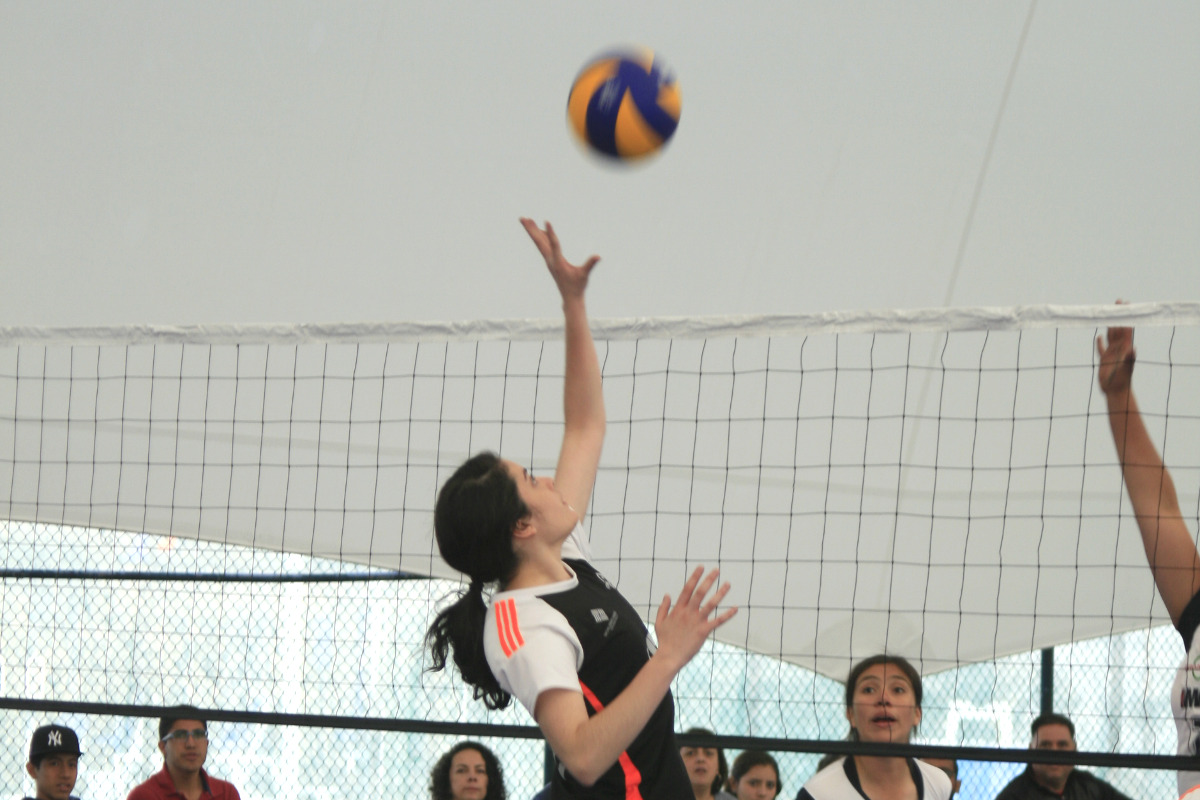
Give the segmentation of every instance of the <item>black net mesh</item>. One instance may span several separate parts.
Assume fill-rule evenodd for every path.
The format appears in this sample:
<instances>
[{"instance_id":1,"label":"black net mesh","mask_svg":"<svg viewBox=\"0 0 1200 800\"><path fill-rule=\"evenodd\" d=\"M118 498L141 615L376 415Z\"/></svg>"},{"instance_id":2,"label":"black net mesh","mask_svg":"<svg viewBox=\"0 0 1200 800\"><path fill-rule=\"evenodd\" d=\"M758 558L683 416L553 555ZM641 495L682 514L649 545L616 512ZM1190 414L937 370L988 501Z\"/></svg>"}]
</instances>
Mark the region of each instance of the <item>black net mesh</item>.
<instances>
[{"instance_id":1,"label":"black net mesh","mask_svg":"<svg viewBox=\"0 0 1200 800\"><path fill-rule=\"evenodd\" d=\"M439 482L471 451L494 448L538 470L552 470L561 433L562 355L557 328L491 331L326 341L198 341L29 342L14 334L0 346L0 491L0 655L0 760L20 776L32 728L52 719L78 728L85 753L77 795L118 798L161 765L155 745L157 708L187 702L212 714L211 772L234 781L247 799L426 793L433 760L461 737L480 738L501 756L511 798L530 797L545 782L544 748L523 708L489 713L453 673L429 674L423 642L433 611L461 586L432 545L430 510ZM1172 796L1175 776L1136 759L1175 752L1168 696L1183 650L1158 603L1123 493L1095 384L1094 337L1102 322L1071 320L1063 327L945 330L927 322L895 330L810 331L798 322L756 331L598 330L610 426L588 522L597 564L647 617L697 562L720 566L742 611L676 680L677 728L704 727L721 736L768 743L780 758L785 796L791 796L847 731L842 680L851 661L882 649L910 657L926 676L920 742L963 753L964 798L991 797L1022 765L980 758L981 751L1027 747L1029 724L1046 704L1075 718L1080 750L1128 757L1127 765L1094 768L1133 797ZM1190 531L1200 528L1199 326L1140 332L1139 372L1147 421L1177 480Z\"/></svg>"}]
</instances>

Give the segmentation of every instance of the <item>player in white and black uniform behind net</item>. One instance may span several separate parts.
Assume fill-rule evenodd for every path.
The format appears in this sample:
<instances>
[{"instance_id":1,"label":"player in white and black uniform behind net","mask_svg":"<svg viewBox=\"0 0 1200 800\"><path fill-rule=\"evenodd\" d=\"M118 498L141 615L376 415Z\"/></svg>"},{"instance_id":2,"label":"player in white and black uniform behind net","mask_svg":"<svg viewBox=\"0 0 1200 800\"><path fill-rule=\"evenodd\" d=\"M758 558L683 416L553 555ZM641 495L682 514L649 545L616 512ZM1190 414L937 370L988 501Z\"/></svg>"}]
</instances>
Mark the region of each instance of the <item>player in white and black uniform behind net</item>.
<instances>
[{"instance_id":1,"label":"player in white and black uniform behind net","mask_svg":"<svg viewBox=\"0 0 1200 800\"><path fill-rule=\"evenodd\" d=\"M519 465L482 452L461 465L439 491L433 523L440 553L449 565L470 577L467 592L436 616L427 638L435 671L452 657L463 678L489 708L504 708L514 693L534 717L560 765L551 787L552 798L590 797L629 800L691 800L693 793L674 738L670 683L717 626L728 620L737 609L714 613L730 587L726 583L712 592L718 573L696 569L686 581L674 605L665 597L656 616L657 650L650 645L648 632L631 606L587 563L579 510L587 509L606 430L600 370L583 299L595 256L579 267L565 261L553 230L523 218L522 223L543 256L561 295L565 321L564 434L554 479L536 477ZM490 609L482 597L486 584L499 585Z\"/></svg>"},{"instance_id":2,"label":"player in white and black uniform behind net","mask_svg":"<svg viewBox=\"0 0 1200 800\"><path fill-rule=\"evenodd\" d=\"M1107 330L1107 341L1097 338L1097 348L1100 356L1099 383L1106 396L1110 424L1127 491L1133 508L1155 584L1174 625L1182 636L1187 654L1176 675L1171 702L1177 728L1177 754L1197 758L1200 739L1200 642L1195 634L1200 620L1200 555L1182 517L1174 483L1148 433L1131 387L1135 357L1132 328L1112 327ZM1178 786L1181 794L1200 783L1200 765L1194 770L1178 772Z\"/></svg>"},{"instance_id":3,"label":"player in white and black uniform behind net","mask_svg":"<svg viewBox=\"0 0 1200 800\"><path fill-rule=\"evenodd\" d=\"M1196 635L1200 622L1200 592L1189 601L1176 626L1183 638L1187 653L1184 661L1178 669L1172 689L1172 710L1177 726L1177 754L1196 758L1200 757L1200 638ZM1200 785L1200 767L1190 771L1178 772L1180 793Z\"/></svg>"},{"instance_id":4,"label":"player in white and black uniform behind net","mask_svg":"<svg viewBox=\"0 0 1200 800\"><path fill-rule=\"evenodd\" d=\"M863 660L852 667L846 683L846 715L851 727L851 740L876 743L908 743L921 718L922 686L920 675L908 661L900 657L881 654ZM886 797L905 797L917 800L949 800L953 790L950 779L942 770L912 758L897 756L866 756L854 755L834 761L806 782L797 796L797 800L859 800Z\"/></svg>"}]
</instances>

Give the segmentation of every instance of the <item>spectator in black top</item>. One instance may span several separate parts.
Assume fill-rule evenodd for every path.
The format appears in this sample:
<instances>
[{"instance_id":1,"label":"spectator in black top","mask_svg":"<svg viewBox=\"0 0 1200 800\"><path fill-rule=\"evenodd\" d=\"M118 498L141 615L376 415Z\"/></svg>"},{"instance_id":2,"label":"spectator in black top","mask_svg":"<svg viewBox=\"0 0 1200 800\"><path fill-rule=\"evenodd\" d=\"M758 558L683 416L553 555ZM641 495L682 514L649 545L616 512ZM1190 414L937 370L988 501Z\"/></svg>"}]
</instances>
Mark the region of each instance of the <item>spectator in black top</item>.
<instances>
[{"instance_id":1,"label":"spectator in black top","mask_svg":"<svg viewBox=\"0 0 1200 800\"><path fill-rule=\"evenodd\" d=\"M1040 798L1054 798L1064 800L1130 800L1127 796L1090 773L1068 764L1031 763L1026 770L1011 781L997 796L996 800L1026 800ZM1047 712L1034 720L1031 727L1032 737L1030 749L1053 751L1076 751L1075 725L1067 716Z\"/></svg>"}]
</instances>

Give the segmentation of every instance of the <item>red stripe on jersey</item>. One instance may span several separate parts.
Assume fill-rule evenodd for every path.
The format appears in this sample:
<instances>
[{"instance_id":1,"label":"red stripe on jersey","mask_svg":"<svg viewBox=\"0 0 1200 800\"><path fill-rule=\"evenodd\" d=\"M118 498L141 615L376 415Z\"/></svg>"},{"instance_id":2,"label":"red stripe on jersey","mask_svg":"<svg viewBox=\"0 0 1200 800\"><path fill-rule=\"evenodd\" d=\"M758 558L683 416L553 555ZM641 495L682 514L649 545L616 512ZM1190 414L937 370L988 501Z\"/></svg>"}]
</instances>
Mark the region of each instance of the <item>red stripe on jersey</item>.
<instances>
[{"instance_id":1,"label":"red stripe on jersey","mask_svg":"<svg viewBox=\"0 0 1200 800\"><path fill-rule=\"evenodd\" d=\"M617 760L625 777L625 800L643 800L640 791L641 775L638 769L634 764L627 751L623 750ZM597 712L602 711L604 707L592 690L580 680L580 686L586 702Z\"/></svg>"},{"instance_id":2,"label":"red stripe on jersey","mask_svg":"<svg viewBox=\"0 0 1200 800\"><path fill-rule=\"evenodd\" d=\"M517 615L517 607L514 599L510 599L506 601L509 606L511 622L511 633L516 643L516 648L522 647L525 643L518 624Z\"/></svg>"},{"instance_id":3,"label":"red stripe on jersey","mask_svg":"<svg viewBox=\"0 0 1200 800\"><path fill-rule=\"evenodd\" d=\"M519 627L517 617L515 599L510 598L503 601L497 605L497 618L499 639L503 651L506 657L511 657L524 643Z\"/></svg>"}]
</instances>

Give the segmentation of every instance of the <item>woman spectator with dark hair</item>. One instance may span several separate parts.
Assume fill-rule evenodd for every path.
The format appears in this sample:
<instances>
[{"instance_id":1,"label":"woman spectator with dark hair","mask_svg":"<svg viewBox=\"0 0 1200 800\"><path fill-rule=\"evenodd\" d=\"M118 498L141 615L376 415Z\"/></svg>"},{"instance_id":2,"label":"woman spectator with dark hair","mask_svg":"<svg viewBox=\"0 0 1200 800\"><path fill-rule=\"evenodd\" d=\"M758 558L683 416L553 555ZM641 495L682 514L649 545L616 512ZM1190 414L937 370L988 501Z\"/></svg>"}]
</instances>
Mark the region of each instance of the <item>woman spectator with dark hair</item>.
<instances>
[{"instance_id":1,"label":"woman spectator with dark hair","mask_svg":"<svg viewBox=\"0 0 1200 800\"><path fill-rule=\"evenodd\" d=\"M473 741L462 741L455 745L438 759L431 772L430 792L431 800L507 800L507 793L500 764L494 753L484 745Z\"/></svg>"},{"instance_id":2,"label":"woman spectator with dark hair","mask_svg":"<svg viewBox=\"0 0 1200 800\"><path fill-rule=\"evenodd\" d=\"M689 777L696 800L733 800L733 796L723 789L729 776L728 762L721 748L702 745L685 745L680 747L680 754ZM704 728L694 727L684 731L688 735L713 735L712 731Z\"/></svg>"}]
</instances>

